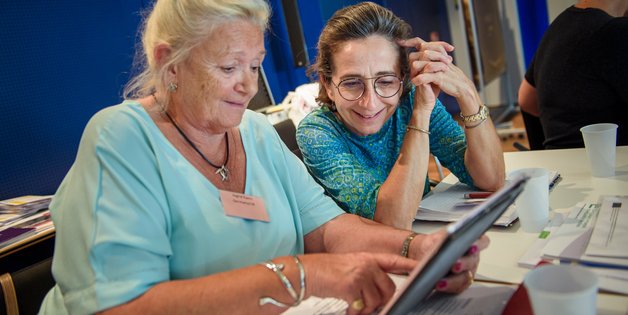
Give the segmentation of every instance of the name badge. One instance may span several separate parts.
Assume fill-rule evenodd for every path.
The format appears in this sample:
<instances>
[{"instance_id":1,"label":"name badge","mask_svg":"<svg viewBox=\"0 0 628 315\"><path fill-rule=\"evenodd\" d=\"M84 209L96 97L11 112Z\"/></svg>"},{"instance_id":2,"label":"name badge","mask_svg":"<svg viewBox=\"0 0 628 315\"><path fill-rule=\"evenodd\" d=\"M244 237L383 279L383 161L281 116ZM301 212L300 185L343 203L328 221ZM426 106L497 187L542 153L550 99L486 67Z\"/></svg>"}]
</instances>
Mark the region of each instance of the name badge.
<instances>
[{"instance_id":1,"label":"name badge","mask_svg":"<svg viewBox=\"0 0 628 315\"><path fill-rule=\"evenodd\" d=\"M270 222L268 214L265 208L264 202L262 198L228 191L220 190L221 200L226 215L236 217L267 222Z\"/></svg>"}]
</instances>

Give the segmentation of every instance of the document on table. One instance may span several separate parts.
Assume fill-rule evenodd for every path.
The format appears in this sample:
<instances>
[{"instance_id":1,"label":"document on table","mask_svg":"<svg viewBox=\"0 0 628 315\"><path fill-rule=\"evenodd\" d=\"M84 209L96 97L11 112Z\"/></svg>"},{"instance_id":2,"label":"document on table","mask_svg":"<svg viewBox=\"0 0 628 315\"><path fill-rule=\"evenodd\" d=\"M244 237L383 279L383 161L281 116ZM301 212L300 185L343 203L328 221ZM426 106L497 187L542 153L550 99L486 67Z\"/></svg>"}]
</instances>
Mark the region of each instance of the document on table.
<instances>
[{"instance_id":1,"label":"document on table","mask_svg":"<svg viewBox=\"0 0 628 315\"><path fill-rule=\"evenodd\" d=\"M535 241L521 257L518 262L518 266L526 268L534 268L541 262L543 254L543 250L549 241L551 236L553 236L562 224L564 220L564 215L561 213L555 213L552 219L544 229L539 233L538 237Z\"/></svg>"},{"instance_id":2,"label":"document on table","mask_svg":"<svg viewBox=\"0 0 628 315\"><path fill-rule=\"evenodd\" d=\"M628 249L620 250L618 257L610 257L589 255L585 252L591 244L592 238L592 234L599 224L601 217L601 208L600 204L580 203L573 207L571 211L560 227L550 234L549 238L545 246L542 250L543 258L548 259L557 259L565 263L577 262L591 269L598 275L599 283L599 287L604 290L625 294L628 294L628 259L620 258Z\"/></svg>"},{"instance_id":3,"label":"document on table","mask_svg":"<svg viewBox=\"0 0 628 315\"><path fill-rule=\"evenodd\" d=\"M477 189L459 182L456 179L456 183L441 182L422 200L418 211L415 217L416 220L432 221L454 222L471 210L474 206L483 201L482 199L474 199L470 200L464 198L464 194L476 192ZM515 205L509 207L499 219L493 224L496 226L510 226L518 218ZM557 171L550 171L548 177L548 188L551 190L560 181L561 177Z\"/></svg>"},{"instance_id":4,"label":"document on table","mask_svg":"<svg viewBox=\"0 0 628 315\"><path fill-rule=\"evenodd\" d=\"M475 191L472 187L461 183L457 183L453 184L441 182L434 188L432 192L421 201L420 208L414 219L428 221L437 221L452 222L456 221L470 211L478 203L465 203L464 194ZM517 218L515 206L510 206L498 220L493 224L499 226L510 226Z\"/></svg>"},{"instance_id":5,"label":"document on table","mask_svg":"<svg viewBox=\"0 0 628 315\"><path fill-rule=\"evenodd\" d=\"M469 288L462 293L457 295L445 294L435 294L428 298L413 314L467 314L490 315L500 315L508 301L516 289L514 286L490 284L484 284L476 282ZM345 301L333 298L326 298L310 297L298 306L289 309L282 314L287 315L319 315L344 314L348 306ZM407 277L403 276L391 275L394 283L399 289Z\"/></svg>"},{"instance_id":6,"label":"document on table","mask_svg":"<svg viewBox=\"0 0 628 315\"><path fill-rule=\"evenodd\" d=\"M628 261L628 224L628 196L603 196L600 211L588 245L585 251L585 255L592 256L627 259L627 263Z\"/></svg>"},{"instance_id":7,"label":"document on table","mask_svg":"<svg viewBox=\"0 0 628 315\"><path fill-rule=\"evenodd\" d=\"M587 203L578 203L570 212L563 222L551 235L542 251L544 258L557 259L579 260L583 254L588 243L599 209L599 205Z\"/></svg>"}]
</instances>

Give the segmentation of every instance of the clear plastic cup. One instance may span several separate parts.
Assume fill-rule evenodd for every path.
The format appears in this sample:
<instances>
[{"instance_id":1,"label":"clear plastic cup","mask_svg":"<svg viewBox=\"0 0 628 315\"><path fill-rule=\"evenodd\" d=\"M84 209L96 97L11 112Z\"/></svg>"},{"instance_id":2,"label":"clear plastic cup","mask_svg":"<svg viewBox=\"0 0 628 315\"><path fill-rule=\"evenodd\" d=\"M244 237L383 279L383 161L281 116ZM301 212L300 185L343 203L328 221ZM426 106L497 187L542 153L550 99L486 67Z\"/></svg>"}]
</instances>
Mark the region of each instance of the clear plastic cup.
<instances>
[{"instance_id":1,"label":"clear plastic cup","mask_svg":"<svg viewBox=\"0 0 628 315\"><path fill-rule=\"evenodd\" d=\"M596 275L591 271L583 267L572 265L543 265L532 270L527 273L524 279L524 283L530 300L534 315L585 315L596 314L596 302L598 286L598 280Z\"/></svg>"},{"instance_id":2,"label":"clear plastic cup","mask_svg":"<svg viewBox=\"0 0 628 315\"><path fill-rule=\"evenodd\" d=\"M515 205L522 229L526 232L536 233L541 232L548 222L549 218L549 186L548 171L543 168L524 168L513 172L508 176L512 178L518 177L521 173L530 176L524 188L524 189L515 201Z\"/></svg>"},{"instance_id":3,"label":"clear plastic cup","mask_svg":"<svg viewBox=\"0 0 628 315\"><path fill-rule=\"evenodd\" d=\"M583 136L586 151L589 159L592 175L596 177L609 177L615 175L616 149L616 138L618 125L610 123L601 123L599 124L594 124L583 127L580 130Z\"/></svg>"}]
</instances>

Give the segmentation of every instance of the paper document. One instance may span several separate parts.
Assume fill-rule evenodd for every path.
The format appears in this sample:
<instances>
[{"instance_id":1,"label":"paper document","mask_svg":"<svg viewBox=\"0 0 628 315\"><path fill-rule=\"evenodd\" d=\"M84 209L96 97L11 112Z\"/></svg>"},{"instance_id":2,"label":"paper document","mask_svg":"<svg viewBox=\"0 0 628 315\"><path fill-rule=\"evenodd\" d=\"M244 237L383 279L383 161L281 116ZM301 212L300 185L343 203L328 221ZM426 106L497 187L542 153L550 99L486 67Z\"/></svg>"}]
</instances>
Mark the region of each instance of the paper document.
<instances>
[{"instance_id":1,"label":"paper document","mask_svg":"<svg viewBox=\"0 0 628 315\"><path fill-rule=\"evenodd\" d=\"M586 254L587 247L591 244L590 240L596 221L599 221L598 214L600 210L600 205L596 204L582 203L578 203L571 211L560 227L552 234L543 250L543 258L550 259L558 259L562 261L575 261L585 265L596 266L603 266L609 268L615 268L628 269L628 259L619 257L615 257L595 256ZM621 251L625 253L628 249Z\"/></svg>"},{"instance_id":2,"label":"paper document","mask_svg":"<svg viewBox=\"0 0 628 315\"><path fill-rule=\"evenodd\" d=\"M599 208L598 204L578 203L571 211L563 223L551 236L543 250L543 254L545 258L556 259L572 259L579 260L585 250L592 231Z\"/></svg>"},{"instance_id":3,"label":"paper document","mask_svg":"<svg viewBox=\"0 0 628 315\"><path fill-rule=\"evenodd\" d=\"M456 179L455 183L451 183L443 181L436 186L429 194L424 197L421 203L415 219L426 221L435 221L452 222L456 221L472 209L476 205L484 200L465 199L465 194L476 192L477 189L459 182ZM518 218L515 205L509 207L506 212L493 224L497 226L509 226ZM561 178L558 172L550 170L548 178L548 188L552 189Z\"/></svg>"},{"instance_id":4,"label":"paper document","mask_svg":"<svg viewBox=\"0 0 628 315\"><path fill-rule=\"evenodd\" d=\"M421 202L419 210L415 218L416 220L432 221L455 222L471 210L476 204L468 204L464 198L464 194L474 191L473 187L460 183L453 184L441 182ZM494 225L503 226L509 226L517 219L515 206L510 206L502 216L496 221Z\"/></svg>"},{"instance_id":5,"label":"paper document","mask_svg":"<svg viewBox=\"0 0 628 315\"><path fill-rule=\"evenodd\" d=\"M432 314L467 314L490 315L500 315L508 301L516 289L514 286L476 283L462 293L457 295L447 294L435 294L430 297L416 310L412 313L413 315ZM291 308L281 314L288 315L328 315L345 314L348 304L343 300L332 298L326 298L310 297L301 303L299 306ZM395 275L390 275L398 289L408 277Z\"/></svg>"},{"instance_id":6,"label":"paper document","mask_svg":"<svg viewBox=\"0 0 628 315\"><path fill-rule=\"evenodd\" d=\"M628 259L628 196L604 196L602 200L600 211L588 245L585 252L586 255L593 256Z\"/></svg>"},{"instance_id":7,"label":"paper document","mask_svg":"<svg viewBox=\"0 0 628 315\"><path fill-rule=\"evenodd\" d=\"M564 215L561 213L555 213L553 218L543 230L539 233L538 237L535 241L522 256L518 262L518 266L526 268L534 268L542 261L543 251L549 240L562 224L564 220Z\"/></svg>"}]
</instances>

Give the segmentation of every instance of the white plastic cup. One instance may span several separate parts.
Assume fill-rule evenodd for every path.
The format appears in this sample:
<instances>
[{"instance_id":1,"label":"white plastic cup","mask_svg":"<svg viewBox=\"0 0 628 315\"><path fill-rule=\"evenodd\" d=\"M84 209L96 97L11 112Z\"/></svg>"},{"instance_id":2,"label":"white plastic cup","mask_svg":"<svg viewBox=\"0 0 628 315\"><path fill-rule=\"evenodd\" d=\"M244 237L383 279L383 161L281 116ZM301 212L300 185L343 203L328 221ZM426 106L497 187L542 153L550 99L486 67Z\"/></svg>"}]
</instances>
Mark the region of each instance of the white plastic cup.
<instances>
[{"instance_id":1,"label":"white plastic cup","mask_svg":"<svg viewBox=\"0 0 628 315\"><path fill-rule=\"evenodd\" d=\"M592 175L596 177L609 177L615 175L616 149L616 138L618 125L610 123L602 123L598 124L594 124L583 127L580 130L582 134L590 164Z\"/></svg>"},{"instance_id":2,"label":"white plastic cup","mask_svg":"<svg viewBox=\"0 0 628 315\"><path fill-rule=\"evenodd\" d=\"M595 273L585 268L573 265L543 265L532 270L527 273L524 278L524 282L531 304L534 315L585 315L596 314L596 302L598 286L598 280Z\"/></svg>"},{"instance_id":3,"label":"white plastic cup","mask_svg":"<svg viewBox=\"0 0 628 315\"><path fill-rule=\"evenodd\" d=\"M515 205L522 229L526 232L537 233L542 231L547 224L549 219L549 186L548 171L543 168L525 168L514 171L511 175L511 178L515 178L520 175L524 174L530 177L521 193L515 201Z\"/></svg>"}]
</instances>

